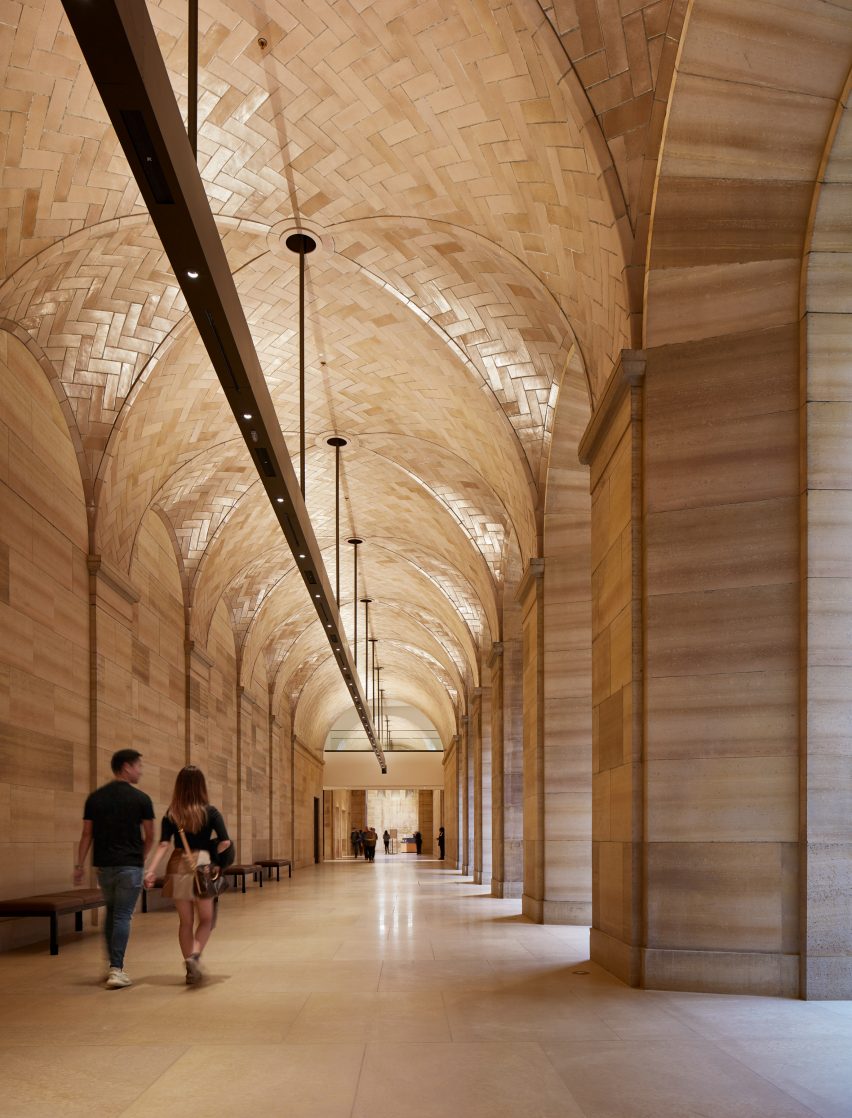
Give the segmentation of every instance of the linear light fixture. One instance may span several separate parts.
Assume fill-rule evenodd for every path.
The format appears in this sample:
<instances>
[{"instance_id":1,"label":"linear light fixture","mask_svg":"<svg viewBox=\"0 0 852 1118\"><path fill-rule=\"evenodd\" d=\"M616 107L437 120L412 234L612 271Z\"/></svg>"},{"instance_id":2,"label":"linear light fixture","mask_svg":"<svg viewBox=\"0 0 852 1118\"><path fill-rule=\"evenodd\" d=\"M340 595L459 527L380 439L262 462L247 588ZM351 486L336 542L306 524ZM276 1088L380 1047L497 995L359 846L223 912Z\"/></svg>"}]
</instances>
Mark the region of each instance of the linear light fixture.
<instances>
[{"instance_id":1,"label":"linear light fixture","mask_svg":"<svg viewBox=\"0 0 852 1118\"><path fill-rule=\"evenodd\" d=\"M313 603L350 696L384 773L386 763L343 629L334 596L222 244L145 4L135 0L62 0L67 15L210 358Z\"/></svg>"}]
</instances>

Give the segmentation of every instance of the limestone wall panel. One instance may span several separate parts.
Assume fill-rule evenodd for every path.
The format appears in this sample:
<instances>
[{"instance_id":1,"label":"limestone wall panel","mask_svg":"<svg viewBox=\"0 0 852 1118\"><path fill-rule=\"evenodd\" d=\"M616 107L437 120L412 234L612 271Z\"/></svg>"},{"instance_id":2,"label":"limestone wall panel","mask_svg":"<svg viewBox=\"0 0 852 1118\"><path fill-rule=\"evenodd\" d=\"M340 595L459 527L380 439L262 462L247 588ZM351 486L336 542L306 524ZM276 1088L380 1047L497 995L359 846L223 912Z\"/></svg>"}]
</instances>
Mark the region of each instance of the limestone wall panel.
<instances>
[{"instance_id":1,"label":"limestone wall panel","mask_svg":"<svg viewBox=\"0 0 852 1118\"><path fill-rule=\"evenodd\" d=\"M87 527L81 480L68 430L54 394L41 368L17 340L0 330L0 897L11 897L69 887L89 779ZM0 948L28 941L44 935L43 921L0 921Z\"/></svg>"}]
</instances>

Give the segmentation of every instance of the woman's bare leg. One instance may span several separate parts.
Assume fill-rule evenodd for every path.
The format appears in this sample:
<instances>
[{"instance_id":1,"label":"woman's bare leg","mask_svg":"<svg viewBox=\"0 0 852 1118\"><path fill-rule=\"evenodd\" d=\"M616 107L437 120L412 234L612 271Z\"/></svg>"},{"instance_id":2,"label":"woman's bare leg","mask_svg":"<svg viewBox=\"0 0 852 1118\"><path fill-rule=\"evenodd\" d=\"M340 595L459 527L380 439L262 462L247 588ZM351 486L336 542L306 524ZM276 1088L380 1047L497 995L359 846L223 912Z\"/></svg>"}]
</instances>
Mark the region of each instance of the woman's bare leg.
<instances>
[{"instance_id":1,"label":"woman's bare leg","mask_svg":"<svg viewBox=\"0 0 852 1118\"><path fill-rule=\"evenodd\" d=\"M183 959L187 958L195 949L193 929L195 912L194 907L194 902L190 900L174 900L179 919L178 937Z\"/></svg>"},{"instance_id":2,"label":"woman's bare leg","mask_svg":"<svg viewBox=\"0 0 852 1118\"><path fill-rule=\"evenodd\" d=\"M214 912L214 900L210 899L199 899L194 902L197 909L197 923L192 950L195 954L200 955L207 943L213 930Z\"/></svg>"}]
</instances>

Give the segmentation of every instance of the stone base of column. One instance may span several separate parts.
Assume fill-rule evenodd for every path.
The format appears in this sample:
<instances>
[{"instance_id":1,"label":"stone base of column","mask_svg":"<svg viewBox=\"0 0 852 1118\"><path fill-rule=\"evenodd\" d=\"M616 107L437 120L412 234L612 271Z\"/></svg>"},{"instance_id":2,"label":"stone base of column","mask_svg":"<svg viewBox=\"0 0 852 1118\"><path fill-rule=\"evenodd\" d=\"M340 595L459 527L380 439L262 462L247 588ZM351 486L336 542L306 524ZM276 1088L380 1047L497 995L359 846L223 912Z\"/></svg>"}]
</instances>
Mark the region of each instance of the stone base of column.
<instances>
[{"instance_id":1,"label":"stone base of column","mask_svg":"<svg viewBox=\"0 0 852 1118\"><path fill-rule=\"evenodd\" d=\"M521 898L523 894L523 881L504 881L493 878L491 880L491 896L504 899L514 899Z\"/></svg>"},{"instance_id":2,"label":"stone base of column","mask_svg":"<svg viewBox=\"0 0 852 1118\"><path fill-rule=\"evenodd\" d=\"M469 876L470 871L468 866L463 864L461 867L461 872L463 876Z\"/></svg>"},{"instance_id":3,"label":"stone base of column","mask_svg":"<svg viewBox=\"0 0 852 1118\"><path fill-rule=\"evenodd\" d=\"M795 954L721 951L654 949L644 949L644 987L650 989L795 998L799 996L799 956ZM840 998L848 995L832 991L831 997Z\"/></svg>"},{"instance_id":4,"label":"stone base of column","mask_svg":"<svg viewBox=\"0 0 852 1118\"><path fill-rule=\"evenodd\" d=\"M637 987L641 984L642 966L641 948L630 945L605 933L598 929L592 927L590 937L590 959L631 987Z\"/></svg>"},{"instance_id":5,"label":"stone base of column","mask_svg":"<svg viewBox=\"0 0 852 1118\"><path fill-rule=\"evenodd\" d=\"M476 870L473 875L473 883L479 885L483 884L483 876L481 871Z\"/></svg>"},{"instance_id":6,"label":"stone base of column","mask_svg":"<svg viewBox=\"0 0 852 1118\"><path fill-rule=\"evenodd\" d=\"M842 956L810 956L805 962L803 970L801 995L808 1000L852 1000L852 959L847 955Z\"/></svg>"},{"instance_id":7,"label":"stone base of column","mask_svg":"<svg viewBox=\"0 0 852 1118\"><path fill-rule=\"evenodd\" d=\"M531 897L523 893L522 914L537 923L588 926L592 923L592 909L591 902L543 900Z\"/></svg>"}]
</instances>

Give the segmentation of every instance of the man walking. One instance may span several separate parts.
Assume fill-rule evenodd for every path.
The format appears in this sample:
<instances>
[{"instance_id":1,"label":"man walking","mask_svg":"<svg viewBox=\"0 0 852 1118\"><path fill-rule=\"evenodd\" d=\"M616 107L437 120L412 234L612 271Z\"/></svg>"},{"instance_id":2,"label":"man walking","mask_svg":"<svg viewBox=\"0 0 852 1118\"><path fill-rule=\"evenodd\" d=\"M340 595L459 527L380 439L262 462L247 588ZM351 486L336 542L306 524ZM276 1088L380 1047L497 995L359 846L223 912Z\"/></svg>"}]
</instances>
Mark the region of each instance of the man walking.
<instances>
[{"instance_id":1,"label":"man walking","mask_svg":"<svg viewBox=\"0 0 852 1118\"><path fill-rule=\"evenodd\" d=\"M106 980L107 989L131 986L131 979L124 970L124 957L129 937L132 915L142 887L144 861L154 842L154 810L151 798L136 788L142 773L142 754L135 750L122 748L111 757L111 766L114 779L88 796L84 809L83 824L73 878L75 885L82 884L84 860L93 844L93 863L98 869L99 884L106 902L106 916L104 930L109 961L109 973Z\"/></svg>"}]
</instances>

